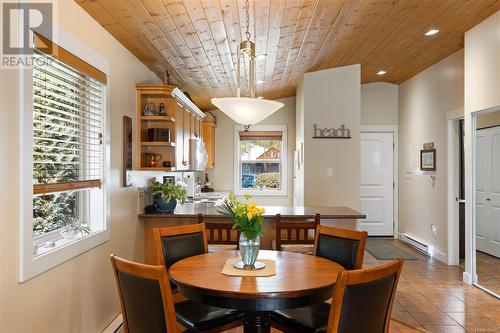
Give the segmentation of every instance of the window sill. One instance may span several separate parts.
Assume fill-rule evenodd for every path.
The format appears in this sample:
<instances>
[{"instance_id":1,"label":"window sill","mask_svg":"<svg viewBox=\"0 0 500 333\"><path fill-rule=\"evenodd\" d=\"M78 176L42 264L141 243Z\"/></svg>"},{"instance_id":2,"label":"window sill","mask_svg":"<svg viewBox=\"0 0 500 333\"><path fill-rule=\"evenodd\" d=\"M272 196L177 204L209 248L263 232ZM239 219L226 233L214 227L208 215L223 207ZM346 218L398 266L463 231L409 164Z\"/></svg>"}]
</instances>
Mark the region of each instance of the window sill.
<instances>
[{"instance_id":1,"label":"window sill","mask_svg":"<svg viewBox=\"0 0 500 333\"><path fill-rule=\"evenodd\" d=\"M42 235L34 239L33 250L33 256L35 260L40 256L47 254L51 252L56 251L72 243L80 241L87 237L90 237L94 234L100 231L94 231L88 235L82 236L77 236L73 238L65 238L61 236L61 229L58 229L51 232L46 235Z\"/></svg>"},{"instance_id":2,"label":"window sill","mask_svg":"<svg viewBox=\"0 0 500 333\"><path fill-rule=\"evenodd\" d=\"M61 237L56 242L56 247L45 248L43 247L38 248L37 254L33 254L34 250L34 246L37 242L32 243L28 253L28 248L22 254L23 264L20 268L20 282L24 282L39 274L52 268L91 249L109 240L110 233L108 229L97 231L83 237L71 239L65 239Z\"/></svg>"},{"instance_id":3,"label":"window sill","mask_svg":"<svg viewBox=\"0 0 500 333\"><path fill-rule=\"evenodd\" d=\"M274 190L264 190L254 189L250 190L238 189L234 189L234 194L237 195L241 195L262 196L269 196L273 197L280 196L286 197L288 193L284 190L278 190L272 191Z\"/></svg>"}]
</instances>

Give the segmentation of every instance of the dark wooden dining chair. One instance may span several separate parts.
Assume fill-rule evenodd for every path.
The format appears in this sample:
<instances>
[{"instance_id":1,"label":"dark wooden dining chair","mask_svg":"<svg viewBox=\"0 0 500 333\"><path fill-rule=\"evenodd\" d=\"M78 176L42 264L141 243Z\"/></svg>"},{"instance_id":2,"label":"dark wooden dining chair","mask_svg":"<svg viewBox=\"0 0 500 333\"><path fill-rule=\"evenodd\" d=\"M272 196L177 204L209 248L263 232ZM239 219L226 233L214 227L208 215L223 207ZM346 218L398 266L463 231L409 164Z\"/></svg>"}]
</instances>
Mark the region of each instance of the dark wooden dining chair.
<instances>
[{"instance_id":1,"label":"dark wooden dining chair","mask_svg":"<svg viewBox=\"0 0 500 333\"><path fill-rule=\"evenodd\" d=\"M400 258L389 263L374 268L339 272L333 295L333 300L331 306L327 303L322 303L308 307L275 311L270 314L271 325L276 328L286 333L315 333L319 332L336 333L388 333L394 299L404 260Z\"/></svg>"},{"instance_id":2,"label":"dark wooden dining chair","mask_svg":"<svg viewBox=\"0 0 500 333\"><path fill-rule=\"evenodd\" d=\"M165 265L168 269L176 262L183 259L208 252L208 247L206 233L205 224L201 223L202 224L194 224L168 227L156 228L153 230L157 255L159 265Z\"/></svg>"},{"instance_id":3,"label":"dark wooden dining chair","mask_svg":"<svg viewBox=\"0 0 500 333\"><path fill-rule=\"evenodd\" d=\"M239 243L240 229L233 229L233 222L227 218L219 217L209 217L198 214L198 221L205 224L208 247L208 252L213 252L233 250L239 250Z\"/></svg>"},{"instance_id":4,"label":"dark wooden dining chair","mask_svg":"<svg viewBox=\"0 0 500 333\"><path fill-rule=\"evenodd\" d=\"M278 213L275 220L276 228L275 235L275 249L279 251L284 251L313 254L316 230L320 223L320 215L317 213L313 219L298 216L296 217L283 217Z\"/></svg>"},{"instance_id":5,"label":"dark wooden dining chair","mask_svg":"<svg viewBox=\"0 0 500 333\"><path fill-rule=\"evenodd\" d=\"M363 262L366 240L368 235L366 231L358 231L335 228L322 225L318 225L316 232L314 251L314 255L322 257L331 260L340 264L347 270L357 269L361 269Z\"/></svg>"},{"instance_id":6,"label":"dark wooden dining chair","mask_svg":"<svg viewBox=\"0 0 500 333\"><path fill-rule=\"evenodd\" d=\"M123 319L124 333L140 333L144 332L153 333L178 333L177 322L186 327L189 332L219 332L239 326L243 323L244 314L238 311L213 307L190 301L186 301L174 304L167 270L164 265L153 266L133 262L122 259L111 254L111 260L118 289Z\"/></svg>"}]
</instances>

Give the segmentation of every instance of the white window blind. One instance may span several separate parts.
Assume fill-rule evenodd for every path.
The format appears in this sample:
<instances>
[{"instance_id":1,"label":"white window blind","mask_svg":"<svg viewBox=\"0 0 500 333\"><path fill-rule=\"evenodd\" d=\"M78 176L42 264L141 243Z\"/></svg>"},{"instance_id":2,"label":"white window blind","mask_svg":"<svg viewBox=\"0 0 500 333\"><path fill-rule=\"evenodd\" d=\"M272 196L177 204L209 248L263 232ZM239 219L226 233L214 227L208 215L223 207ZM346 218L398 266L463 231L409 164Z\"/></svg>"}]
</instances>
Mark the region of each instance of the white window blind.
<instances>
[{"instance_id":1,"label":"white window blind","mask_svg":"<svg viewBox=\"0 0 500 333\"><path fill-rule=\"evenodd\" d=\"M33 72L33 189L34 195L39 195L101 186L103 175L103 161L104 106L105 84L39 51L35 50L35 56L39 61L35 61Z\"/></svg>"}]
</instances>

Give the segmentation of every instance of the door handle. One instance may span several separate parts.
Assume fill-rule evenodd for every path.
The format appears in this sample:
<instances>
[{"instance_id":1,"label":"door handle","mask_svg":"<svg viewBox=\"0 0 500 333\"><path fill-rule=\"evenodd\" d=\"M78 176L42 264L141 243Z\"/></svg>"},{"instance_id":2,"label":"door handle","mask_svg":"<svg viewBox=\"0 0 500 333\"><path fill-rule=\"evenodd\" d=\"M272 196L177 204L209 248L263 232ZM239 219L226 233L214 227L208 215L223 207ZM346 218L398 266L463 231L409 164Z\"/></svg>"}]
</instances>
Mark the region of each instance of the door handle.
<instances>
[{"instance_id":1,"label":"door handle","mask_svg":"<svg viewBox=\"0 0 500 333\"><path fill-rule=\"evenodd\" d=\"M491 199L490 198L486 198L486 201L491 201Z\"/></svg>"}]
</instances>

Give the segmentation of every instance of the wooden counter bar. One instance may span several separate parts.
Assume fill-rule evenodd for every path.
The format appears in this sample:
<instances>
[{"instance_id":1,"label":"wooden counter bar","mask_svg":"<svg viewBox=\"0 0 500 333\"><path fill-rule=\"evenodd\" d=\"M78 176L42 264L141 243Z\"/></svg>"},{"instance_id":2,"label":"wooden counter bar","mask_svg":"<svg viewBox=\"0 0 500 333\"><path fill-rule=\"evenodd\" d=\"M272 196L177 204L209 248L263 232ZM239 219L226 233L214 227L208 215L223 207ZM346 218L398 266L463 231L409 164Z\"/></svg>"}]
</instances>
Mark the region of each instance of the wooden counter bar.
<instances>
[{"instance_id":1,"label":"wooden counter bar","mask_svg":"<svg viewBox=\"0 0 500 333\"><path fill-rule=\"evenodd\" d=\"M347 207L295 207L273 206L263 206L265 209L264 219L265 218L264 226L265 234L261 239L261 249L272 249L272 241L275 237L275 218L277 213L286 218L300 217L314 218L315 214L320 214L321 218L321 224L346 229L356 230L356 220L366 218L366 215ZM149 264L157 264L156 252L153 235L154 228L198 223L200 214L204 217L210 217L212 221L223 220L230 222L230 220L217 212L217 207L209 203L186 203L188 204L178 205L173 214L141 214L138 216L141 223L145 223L145 261Z\"/></svg>"}]
</instances>

